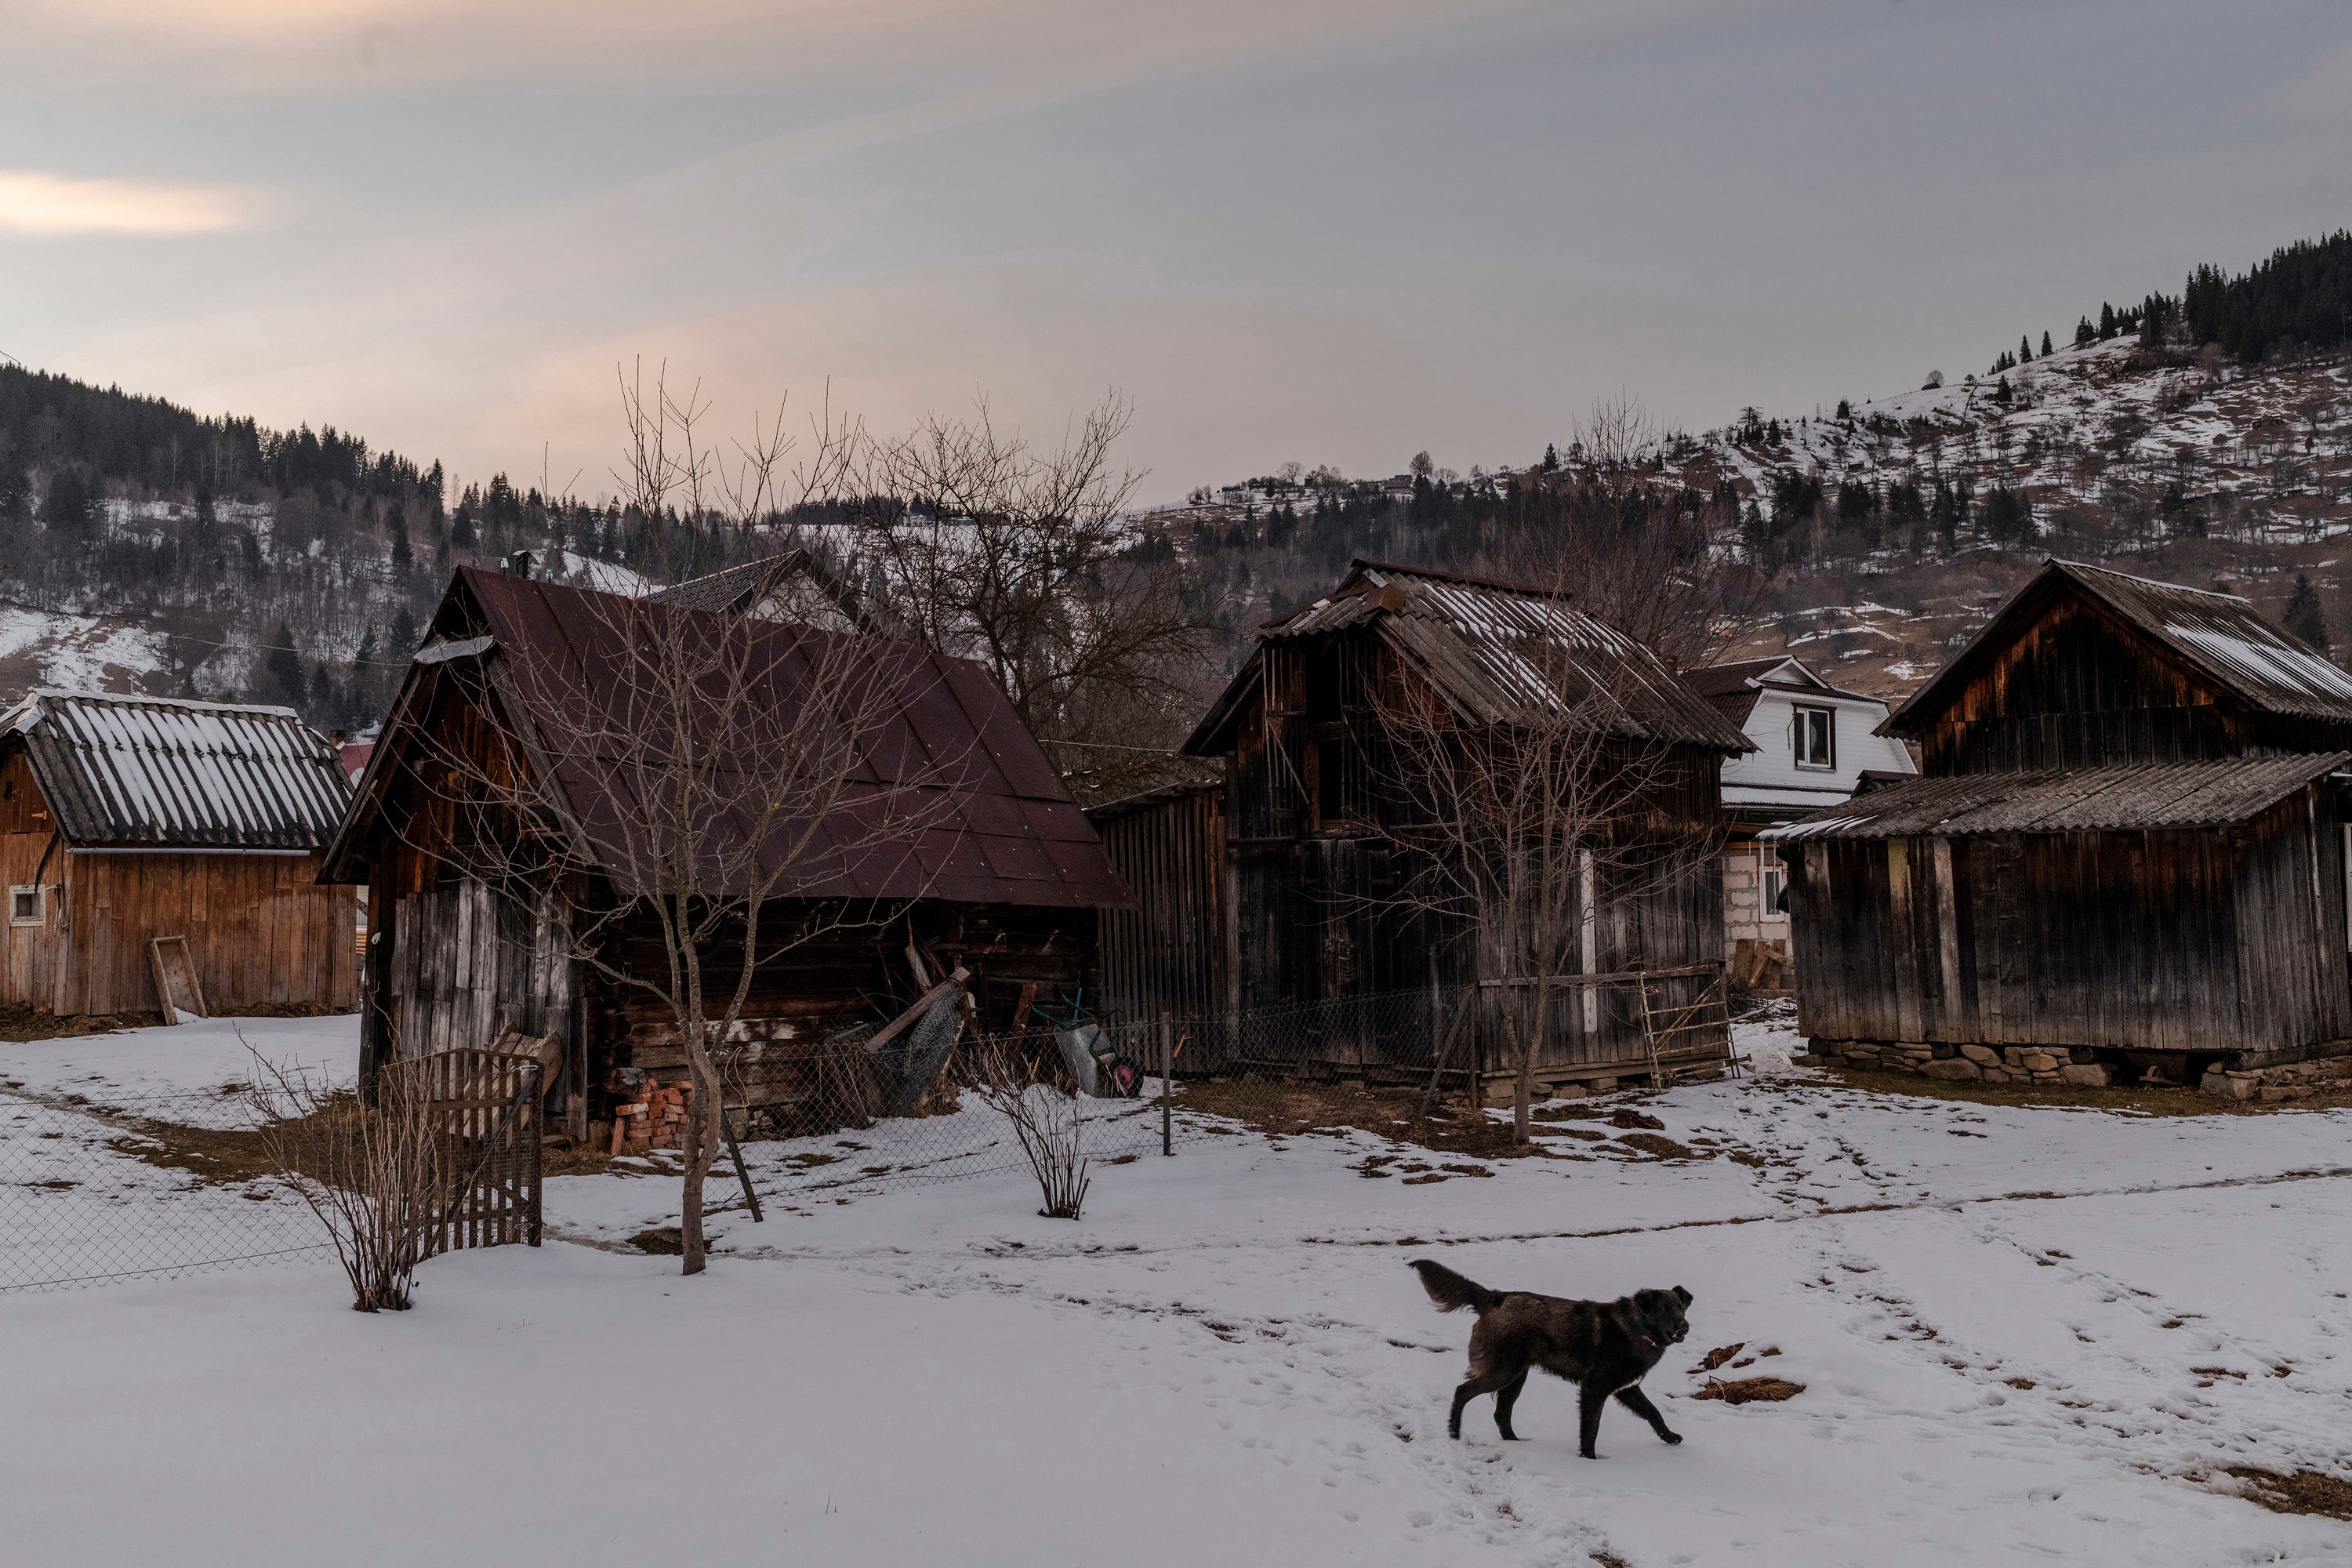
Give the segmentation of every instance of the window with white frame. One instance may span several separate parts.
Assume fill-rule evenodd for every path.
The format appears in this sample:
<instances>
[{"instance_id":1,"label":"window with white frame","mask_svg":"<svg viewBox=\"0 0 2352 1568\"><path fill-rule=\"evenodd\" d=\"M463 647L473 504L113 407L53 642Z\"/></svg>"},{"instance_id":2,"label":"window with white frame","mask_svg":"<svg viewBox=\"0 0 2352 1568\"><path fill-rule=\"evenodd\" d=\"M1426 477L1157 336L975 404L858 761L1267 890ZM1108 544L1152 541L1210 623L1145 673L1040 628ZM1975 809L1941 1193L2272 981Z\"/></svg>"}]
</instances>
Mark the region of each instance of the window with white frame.
<instances>
[{"instance_id":1,"label":"window with white frame","mask_svg":"<svg viewBox=\"0 0 2352 1568\"><path fill-rule=\"evenodd\" d=\"M1795 709L1794 728L1795 764L1801 768L1834 769L1835 765L1834 744L1834 709L1799 707Z\"/></svg>"},{"instance_id":2,"label":"window with white frame","mask_svg":"<svg viewBox=\"0 0 2352 1568\"><path fill-rule=\"evenodd\" d=\"M41 887L37 885L12 885L9 889L9 914L11 927L39 926L45 924L45 909Z\"/></svg>"},{"instance_id":3,"label":"window with white frame","mask_svg":"<svg viewBox=\"0 0 2352 1568\"><path fill-rule=\"evenodd\" d=\"M1763 845L1759 847L1759 918L1766 921L1784 918L1780 905L1786 884L1786 868L1780 857L1776 846Z\"/></svg>"}]
</instances>

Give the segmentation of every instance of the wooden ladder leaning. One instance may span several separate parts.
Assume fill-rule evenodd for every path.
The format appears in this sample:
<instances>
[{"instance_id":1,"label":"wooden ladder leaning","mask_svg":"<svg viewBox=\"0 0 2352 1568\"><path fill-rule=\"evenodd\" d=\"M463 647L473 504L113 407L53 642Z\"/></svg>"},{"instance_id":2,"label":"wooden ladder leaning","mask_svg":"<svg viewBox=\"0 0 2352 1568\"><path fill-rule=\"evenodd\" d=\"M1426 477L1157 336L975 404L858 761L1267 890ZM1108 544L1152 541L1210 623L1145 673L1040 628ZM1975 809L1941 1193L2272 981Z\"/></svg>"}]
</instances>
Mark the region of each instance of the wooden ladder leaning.
<instances>
[{"instance_id":1,"label":"wooden ladder leaning","mask_svg":"<svg viewBox=\"0 0 2352 1568\"><path fill-rule=\"evenodd\" d=\"M1685 1047L1678 1037L1711 1032L1719 1037L1727 1072L1736 1079L1744 1061L1732 1049L1727 972L1719 968L1696 999L1686 1004L1660 1005L1656 989L1660 982L1645 973L1639 982L1643 1008L1643 1036L1652 1088L1670 1088L1670 1070L1663 1058L1685 1048L1705 1049L1703 1038Z\"/></svg>"}]
</instances>

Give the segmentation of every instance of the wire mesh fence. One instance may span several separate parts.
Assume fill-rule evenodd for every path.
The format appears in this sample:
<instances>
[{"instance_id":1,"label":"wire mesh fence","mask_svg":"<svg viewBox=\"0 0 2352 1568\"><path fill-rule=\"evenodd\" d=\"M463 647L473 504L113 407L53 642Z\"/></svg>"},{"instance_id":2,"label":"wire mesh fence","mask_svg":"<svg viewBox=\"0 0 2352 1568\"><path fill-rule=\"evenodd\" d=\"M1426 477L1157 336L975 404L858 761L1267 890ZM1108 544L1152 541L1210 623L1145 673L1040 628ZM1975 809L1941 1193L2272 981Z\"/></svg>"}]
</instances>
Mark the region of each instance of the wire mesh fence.
<instances>
[{"instance_id":1,"label":"wire mesh fence","mask_svg":"<svg viewBox=\"0 0 2352 1568\"><path fill-rule=\"evenodd\" d=\"M1008 1036L955 1038L896 1050L851 1040L796 1047L751 1047L723 1063L730 1130L742 1140L758 1190L784 1199L817 1201L1024 1170L1026 1161L1009 1124L975 1092L988 1074L1077 1098L1084 1152L1096 1163L1118 1163L1231 1135L1244 1127L1276 1131L1340 1123L1391 1128L1435 1113L1459 1123L1494 1082L1496 999L1490 988L1432 988L1262 1009L1209 1018L1076 1021ZM1582 1081L1607 1086L1661 1076L1656 1058L1622 1053ZM1718 1046L1676 1053L1717 1063L1729 1055L1727 1028Z\"/></svg>"},{"instance_id":2,"label":"wire mesh fence","mask_svg":"<svg viewBox=\"0 0 2352 1568\"><path fill-rule=\"evenodd\" d=\"M1389 1131L1438 1110L1457 1142L1486 1125L1478 1109L1496 1080L1489 990L1408 991L1197 1019L1065 1019L1054 1026L979 1038L959 1033L956 1018L893 1039L749 1045L721 1055L730 1150L757 1192L787 1206L844 1201L860 1194L1027 1172L1031 1164L1003 1106L1003 1090L1067 1098L1084 1157L1097 1167L1174 1152L1250 1128L1276 1132L1344 1124ZM0 1292L62 1289L321 1257L329 1251L315 1217L278 1175L249 1095L229 1089L100 1100L0 1089ZM639 1074L635 1122L618 1121L585 1162L556 1167L586 1173L625 1151L653 1152L687 1115L684 1095ZM527 1209L535 1233L538 1194L536 1147Z\"/></svg>"},{"instance_id":3,"label":"wire mesh fence","mask_svg":"<svg viewBox=\"0 0 2352 1568\"><path fill-rule=\"evenodd\" d=\"M59 1289L315 1258L329 1252L319 1226L301 1201L278 1180L245 1095L217 1091L103 1100L0 1092L0 1292Z\"/></svg>"}]
</instances>

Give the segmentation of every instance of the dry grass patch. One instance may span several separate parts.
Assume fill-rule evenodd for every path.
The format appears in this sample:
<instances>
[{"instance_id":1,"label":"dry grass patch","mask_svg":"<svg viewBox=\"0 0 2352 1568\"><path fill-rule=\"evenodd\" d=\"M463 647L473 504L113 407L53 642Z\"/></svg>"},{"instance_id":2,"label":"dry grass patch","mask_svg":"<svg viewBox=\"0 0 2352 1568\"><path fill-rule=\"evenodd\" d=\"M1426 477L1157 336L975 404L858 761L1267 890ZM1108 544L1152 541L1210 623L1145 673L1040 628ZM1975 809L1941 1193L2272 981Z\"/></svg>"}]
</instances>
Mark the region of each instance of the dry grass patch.
<instances>
[{"instance_id":1,"label":"dry grass patch","mask_svg":"<svg viewBox=\"0 0 2352 1568\"><path fill-rule=\"evenodd\" d=\"M110 1033L127 1029L162 1026L161 1012L133 1012L100 1016L60 1016L19 1005L0 1005L0 1041L17 1043Z\"/></svg>"},{"instance_id":2,"label":"dry grass patch","mask_svg":"<svg viewBox=\"0 0 2352 1568\"><path fill-rule=\"evenodd\" d=\"M1654 1158L1667 1160L1694 1160L1712 1158L1714 1152L1696 1150L1656 1132L1639 1131L1622 1134L1615 1141L1620 1145L1636 1150Z\"/></svg>"},{"instance_id":3,"label":"dry grass patch","mask_svg":"<svg viewBox=\"0 0 2352 1568\"><path fill-rule=\"evenodd\" d=\"M1706 1385L1692 1397L1701 1400L1718 1400L1733 1406L1753 1402L1775 1403L1786 1401L1805 1391L1805 1385L1773 1376L1756 1376L1744 1379L1727 1381L1710 1379Z\"/></svg>"},{"instance_id":4,"label":"dry grass patch","mask_svg":"<svg viewBox=\"0 0 2352 1568\"><path fill-rule=\"evenodd\" d=\"M1517 1144L1507 1123L1453 1105L1426 1120L1419 1118L1422 1089L1353 1088L1339 1085L1220 1080L1180 1084L1179 1109L1229 1119L1271 1137L1341 1133L1351 1129L1441 1153L1486 1159L1517 1158L1542 1152L1538 1146Z\"/></svg>"},{"instance_id":5,"label":"dry grass patch","mask_svg":"<svg viewBox=\"0 0 2352 1568\"><path fill-rule=\"evenodd\" d=\"M2252 1467L2230 1467L2226 1472L2242 1483L2242 1494L2263 1507L2281 1513L2316 1515L2352 1521L2352 1482L2305 1468L2289 1474Z\"/></svg>"}]
</instances>

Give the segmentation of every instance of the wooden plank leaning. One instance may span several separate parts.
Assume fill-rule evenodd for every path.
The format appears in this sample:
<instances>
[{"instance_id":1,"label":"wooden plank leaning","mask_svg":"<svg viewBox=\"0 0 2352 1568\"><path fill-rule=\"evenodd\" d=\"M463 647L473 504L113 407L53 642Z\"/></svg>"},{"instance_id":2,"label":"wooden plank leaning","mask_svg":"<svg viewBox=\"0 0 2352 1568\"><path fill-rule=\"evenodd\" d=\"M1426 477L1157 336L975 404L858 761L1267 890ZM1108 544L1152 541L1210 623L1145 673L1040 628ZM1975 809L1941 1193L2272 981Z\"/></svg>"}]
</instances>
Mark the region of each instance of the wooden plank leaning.
<instances>
[{"instance_id":1,"label":"wooden plank leaning","mask_svg":"<svg viewBox=\"0 0 2352 1568\"><path fill-rule=\"evenodd\" d=\"M165 1025L178 1025L183 1012L197 1017L209 1016L200 980L185 935L154 938L148 943L159 1003Z\"/></svg>"}]
</instances>

